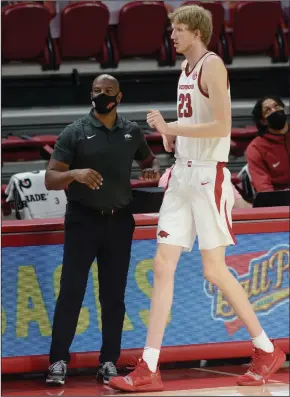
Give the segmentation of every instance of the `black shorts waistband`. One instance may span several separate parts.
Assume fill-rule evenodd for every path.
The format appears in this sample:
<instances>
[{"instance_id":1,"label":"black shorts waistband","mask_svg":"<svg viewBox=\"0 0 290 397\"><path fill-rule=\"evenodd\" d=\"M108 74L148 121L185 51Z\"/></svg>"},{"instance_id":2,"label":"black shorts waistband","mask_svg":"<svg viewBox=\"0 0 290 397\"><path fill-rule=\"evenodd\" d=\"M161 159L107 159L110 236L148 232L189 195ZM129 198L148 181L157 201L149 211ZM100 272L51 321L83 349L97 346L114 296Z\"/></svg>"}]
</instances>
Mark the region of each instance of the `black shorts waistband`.
<instances>
[{"instance_id":1,"label":"black shorts waistband","mask_svg":"<svg viewBox=\"0 0 290 397\"><path fill-rule=\"evenodd\" d=\"M75 212L83 212L87 214L95 215L108 216L113 216L121 212L130 212L131 210L131 206L129 203L127 206L118 208L102 208L104 209L99 208L95 208L89 207L81 203L77 202L68 202L67 207L67 213Z\"/></svg>"}]
</instances>

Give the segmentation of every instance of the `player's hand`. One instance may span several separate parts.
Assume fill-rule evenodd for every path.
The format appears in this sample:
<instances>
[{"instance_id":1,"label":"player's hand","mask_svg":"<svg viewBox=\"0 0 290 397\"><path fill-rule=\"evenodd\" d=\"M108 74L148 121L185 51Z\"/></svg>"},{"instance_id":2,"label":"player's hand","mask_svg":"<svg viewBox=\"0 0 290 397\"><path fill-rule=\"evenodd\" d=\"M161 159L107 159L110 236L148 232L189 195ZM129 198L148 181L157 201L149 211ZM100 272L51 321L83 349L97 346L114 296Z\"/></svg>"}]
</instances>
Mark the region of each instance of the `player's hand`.
<instances>
[{"instance_id":1,"label":"player's hand","mask_svg":"<svg viewBox=\"0 0 290 397\"><path fill-rule=\"evenodd\" d=\"M74 180L80 183L85 184L90 188L94 190L99 189L102 184L103 179L101 175L97 172L95 170L89 169L78 169L74 170Z\"/></svg>"},{"instance_id":2,"label":"player's hand","mask_svg":"<svg viewBox=\"0 0 290 397\"><path fill-rule=\"evenodd\" d=\"M150 180L155 181L159 181L161 174L160 176L160 172L151 168L147 168L142 170L139 179L141 180L145 180L149 181Z\"/></svg>"},{"instance_id":3,"label":"player's hand","mask_svg":"<svg viewBox=\"0 0 290 397\"><path fill-rule=\"evenodd\" d=\"M155 110L149 110L148 114L147 115L147 122L151 128L156 128L157 131L163 135L165 135L167 134L168 126L160 112L161 111Z\"/></svg>"},{"instance_id":4,"label":"player's hand","mask_svg":"<svg viewBox=\"0 0 290 397\"><path fill-rule=\"evenodd\" d=\"M167 136L164 135L162 136L163 140L163 145L166 152L173 152L175 148L175 141L176 137L174 136L167 135Z\"/></svg>"}]
</instances>

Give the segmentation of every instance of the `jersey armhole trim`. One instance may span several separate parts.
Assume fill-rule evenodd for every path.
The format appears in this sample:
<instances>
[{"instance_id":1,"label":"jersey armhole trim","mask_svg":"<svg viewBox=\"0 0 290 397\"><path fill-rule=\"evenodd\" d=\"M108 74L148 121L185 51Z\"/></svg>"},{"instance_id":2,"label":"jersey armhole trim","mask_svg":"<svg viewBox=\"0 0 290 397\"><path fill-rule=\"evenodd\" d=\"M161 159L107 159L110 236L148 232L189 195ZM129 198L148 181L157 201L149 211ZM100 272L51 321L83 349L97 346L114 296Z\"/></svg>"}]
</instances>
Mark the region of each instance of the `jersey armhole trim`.
<instances>
[{"instance_id":1,"label":"jersey armhole trim","mask_svg":"<svg viewBox=\"0 0 290 397\"><path fill-rule=\"evenodd\" d=\"M202 62L198 76L198 87L200 92L204 97L209 98L208 92L207 94L203 89L201 85L201 76L202 74L203 64ZM227 89L229 89L229 79L228 70L227 73ZM215 53L209 53L208 55L204 60L207 58L208 58L208 56L215 55L219 58Z\"/></svg>"}]
</instances>

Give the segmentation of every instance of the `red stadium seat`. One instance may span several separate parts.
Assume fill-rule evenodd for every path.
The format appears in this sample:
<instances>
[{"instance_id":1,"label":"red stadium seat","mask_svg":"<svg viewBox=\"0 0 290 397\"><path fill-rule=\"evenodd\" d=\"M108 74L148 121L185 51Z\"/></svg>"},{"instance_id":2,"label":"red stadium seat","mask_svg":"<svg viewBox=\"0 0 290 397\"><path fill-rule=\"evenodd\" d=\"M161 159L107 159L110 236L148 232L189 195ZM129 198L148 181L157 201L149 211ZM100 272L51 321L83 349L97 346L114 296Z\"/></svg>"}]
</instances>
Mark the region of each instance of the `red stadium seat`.
<instances>
[{"instance_id":1,"label":"red stadium seat","mask_svg":"<svg viewBox=\"0 0 290 397\"><path fill-rule=\"evenodd\" d=\"M41 158L44 159L49 160L53 151L53 149L57 139L57 135L42 135L38 136L31 137L31 141L34 142L38 143L39 151Z\"/></svg>"},{"instance_id":2,"label":"red stadium seat","mask_svg":"<svg viewBox=\"0 0 290 397\"><path fill-rule=\"evenodd\" d=\"M55 144L57 139L57 135L37 135L39 136L35 136L31 137L31 142L36 142L38 146L49 145L54 147Z\"/></svg>"},{"instance_id":3,"label":"red stadium seat","mask_svg":"<svg viewBox=\"0 0 290 397\"><path fill-rule=\"evenodd\" d=\"M232 183L235 185L240 183L241 181L238 176L238 173L232 173L231 178Z\"/></svg>"},{"instance_id":4,"label":"red stadium seat","mask_svg":"<svg viewBox=\"0 0 290 397\"><path fill-rule=\"evenodd\" d=\"M165 151L163 145L163 140L161 135L159 132L155 131L155 132L149 134L145 134L145 138L153 154L157 154L164 153Z\"/></svg>"},{"instance_id":5,"label":"red stadium seat","mask_svg":"<svg viewBox=\"0 0 290 397\"><path fill-rule=\"evenodd\" d=\"M234 53L242 53L253 54L266 53L270 55L273 62L287 61L288 48L286 27L282 26L283 16L280 2L270 1L257 2L256 0L249 2L238 2L232 13L232 44Z\"/></svg>"},{"instance_id":6,"label":"red stadium seat","mask_svg":"<svg viewBox=\"0 0 290 397\"><path fill-rule=\"evenodd\" d=\"M8 216L11 215L13 206L13 203L11 202L7 203L6 201L7 195L6 197L5 191L7 187L7 185L1 185L1 209L4 216Z\"/></svg>"},{"instance_id":7,"label":"red stadium seat","mask_svg":"<svg viewBox=\"0 0 290 397\"><path fill-rule=\"evenodd\" d=\"M255 127L249 126L250 127L242 128L232 128L231 137L231 144L230 151L231 155L235 156L236 157L242 157L244 154L249 144L257 135L257 131Z\"/></svg>"},{"instance_id":8,"label":"red stadium seat","mask_svg":"<svg viewBox=\"0 0 290 397\"><path fill-rule=\"evenodd\" d=\"M170 33L167 29L168 25L168 17L166 8L163 2L157 1L134 1L122 7L119 14L119 22L116 28L116 40L119 53L119 58L130 57L156 57L160 66L173 65L175 62L175 52L173 52L173 44L170 38Z\"/></svg>"},{"instance_id":9,"label":"red stadium seat","mask_svg":"<svg viewBox=\"0 0 290 397\"><path fill-rule=\"evenodd\" d=\"M5 191L8 185L1 185L1 197L5 196Z\"/></svg>"},{"instance_id":10,"label":"red stadium seat","mask_svg":"<svg viewBox=\"0 0 290 397\"><path fill-rule=\"evenodd\" d=\"M105 4L100 1L82 1L69 4L61 11L61 34L58 43L58 52L57 56L58 60L71 59L88 59L93 58L101 63L101 67L114 67L114 56L111 42L110 42L108 33L109 15L109 11Z\"/></svg>"},{"instance_id":11,"label":"red stadium seat","mask_svg":"<svg viewBox=\"0 0 290 397\"><path fill-rule=\"evenodd\" d=\"M33 161L42 159L46 159L50 157L51 151L47 148L49 147L53 148L56 141L57 137L56 135L42 135L44 136L27 137L27 140L20 137L13 136L9 136L1 140L2 152L2 160L5 162L29 161Z\"/></svg>"},{"instance_id":12,"label":"red stadium seat","mask_svg":"<svg viewBox=\"0 0 290 397\"><path fill-rule=\"evenodd\" d=\"M225 11L223 6L221 2L210 2L192 1L188 1L182 4L185 5L200 5L204 8L211 12L212 16L213 24L213 32L210 44L209 43L208 49L215 52L223 59L226 64L231 63L232 58L231 47L228 41L228 36L226 32L225 25Z\"/></svg>"},{"instance_id":13,"label":"red stadium seat","mask_svg":"<svg viewBox=\"0 0 290 397\"><path fill-rule=\"evenodd\" d=\"M35 145L30 145L30 141L24 140L21 138L13 136L9 136L9 137L1 139L2 155L2 161L6 162L27 161L39 160L40 156L39 151L35 149Z\"/></svg>"},{"instance_id":14,"label":"red stadium seat","mask_svg":"<svg viewBox=\"0 0 290 397\"><path fill-rule=\"evenodd\" d=\"M35 61L41 63L44 70L53 69L53 53L51 49L51 43L49 37L49 24L51 19L51 15L48 9L44 6L35 2L19 2L21 3L6 6L2 8L2 59L4 62L13 61Z\"/></svg>"},{"instance_id":15,"label":"red stadium seat","mask_svg":"<svg viewBox=\"0 0 290 397\"><path fill-rule=\"evenodd\" d=\"M131 185L132 189L137 188L154 187L158 187L158 181L156 180L152 181L152 180L147 181L145 180L135 179L131 179Z\"/></svg>"}]
</instances>

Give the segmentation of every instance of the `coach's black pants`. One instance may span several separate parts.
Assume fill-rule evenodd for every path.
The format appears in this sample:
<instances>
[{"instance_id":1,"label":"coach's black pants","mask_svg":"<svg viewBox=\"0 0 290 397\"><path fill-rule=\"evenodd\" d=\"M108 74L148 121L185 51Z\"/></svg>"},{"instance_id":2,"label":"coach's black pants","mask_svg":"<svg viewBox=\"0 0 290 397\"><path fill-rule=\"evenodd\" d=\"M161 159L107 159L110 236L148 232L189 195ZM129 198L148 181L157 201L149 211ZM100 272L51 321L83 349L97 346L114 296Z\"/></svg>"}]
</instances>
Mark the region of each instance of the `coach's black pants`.
<instances>
[{"instance_id":1,"label":"coach's black pants","mask_svg":"<svg viewBox=\"0 0 290 397\"><path fill-rule=\"evenodd\" d=\"M52 335L52 342L50 352L50 362L53 363L60 360L70 361L69 349L72 343L76 330L79 315L85 293L88 276L92 262L97 256L99 284L99 296L102 312L102 344L100 362L111 361L115 364L120 354L122 330L125 312L124 298L131 251L132 237L135 225L130 207L124 208L111 215L104 215L86 208L76 203L69 203L65 219L65 231L64 254L59 296L57 300L54 317Z\"/></svg>"}]
</instances>

